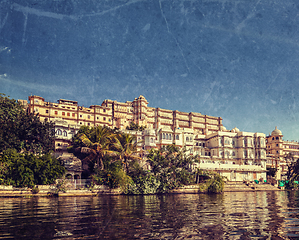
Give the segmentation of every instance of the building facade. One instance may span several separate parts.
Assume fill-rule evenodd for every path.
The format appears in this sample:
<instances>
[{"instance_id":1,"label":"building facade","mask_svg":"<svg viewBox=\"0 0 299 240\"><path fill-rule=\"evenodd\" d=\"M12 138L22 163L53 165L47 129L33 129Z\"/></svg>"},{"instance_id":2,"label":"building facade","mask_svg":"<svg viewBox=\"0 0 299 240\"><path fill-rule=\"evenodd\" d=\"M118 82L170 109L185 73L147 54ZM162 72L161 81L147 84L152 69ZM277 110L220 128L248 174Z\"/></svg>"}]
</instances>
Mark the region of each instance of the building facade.
<instances>
[{"instance_id":1,"label":"building facade","mask_svg":"<svg viewBox=\"0 0 299 240\"><path fill-rule=\"evenodd\" d=\"M288 170L288 164L290 164L292 160L293 161L297 160L299 157L299 143L295 141L291 141L283 140L283 135L281 131L275 127L271 134L269 134L266 138L267 163L267 167L270 168L276 168L277 170L276 178L279 179L286 179L286 175Z\"/></svg>"},{"instance_id":2,"label":"building facade","mask_svg":"<svg viewBox=\"0 0 299 240\"><path fill-rule=\"evenodd\" d=\"M37 96L29 96L28 111L39 115L41 121L46 120L55 122L55 134L56 136L55 147L57 155L66 150L72 138L81 126L107 126L111 128L117 128L125 132L135 135L138 142L138 149L144 151L153 148L159 148L171 144L186 148L188 154L196 155L199 159L199 163L195 167L205 170L213 170L233 181L252 180L266 179L266 143L265 134L261 133L257 133L243 132L236 128L228 131L222 124L222 118L192 112L188 113L175 110L171 110L149 107L146 99L141 95L132 101L128 101L124 103L105 99L101 105L93 105L88 108L78 105L79 102L61 99L54 103L45 101L44 98ZM126 128L132 122L147 128L143 131L139 131L127 130Z\"/></svg>"}]
</instances>

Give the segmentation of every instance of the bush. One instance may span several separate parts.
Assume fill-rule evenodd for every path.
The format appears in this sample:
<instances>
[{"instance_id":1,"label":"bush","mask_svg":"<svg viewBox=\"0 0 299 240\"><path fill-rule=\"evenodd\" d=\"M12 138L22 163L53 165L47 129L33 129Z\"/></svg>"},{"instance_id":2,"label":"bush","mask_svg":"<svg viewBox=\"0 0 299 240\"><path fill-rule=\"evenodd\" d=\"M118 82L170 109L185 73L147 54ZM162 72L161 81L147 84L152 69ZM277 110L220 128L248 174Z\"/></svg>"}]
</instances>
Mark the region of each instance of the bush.
<instances>
[{"instance_id":1,"label":"bush","mask_svg":"<svg viewBox=\"0 0 299 240\"><path fill-rule=\"evenodd\" d=\"M199 192L206 193L221 193L223 190L224 186L224 182L223 177L222 178L219 174L215 173L211 172L213 173L209 173L210 179L209 179L204 182L199 184Z\"/></svg>"},{"instance_id":2,"label":"bush","mask_svg":"<svg viewBox=\"0 0 299 240\"><path fill-rule=\"evenodd\" d=\"M32 191L33 194L35 194L39 193L39 189L38 186L34 186L31 191Z\"/></svg>"},{"instance_id":3,"label":"bush","mask_svg":"<svg viewBox=\"0 0 299 240\"><path fill-rule=\"evenodd\" d=\"M31 188L38 184L52 184L55 180L63 175L65 171L65 169L56 158L51 157L51 155L47 154L40 156L36 156L32 154L24 153L26 154L19 153L14 149L8 149L3 152L0 157L0 183L7 185L7 184L12 185L16 187L29 187Z\"/></svg>"},{"instance_id":4,"label":"bush","mask_svg":"<svg viewBox=\"0 0 299 240\"><path fill-rule=\"evenodd\" d=\"M298 189L299 184L295 183L294 180L289 180L291 181L286 181L285 184L285 188L290 190L297 189Z\"/></svg>"},{"instance_id":5,"label":"bush","mask_svg":"<svg viewBox=\"0 0 299 240\"><path fill-rule=\"evenodd\" d=\"M161 182L153 175L149 174L145 176L140 176L131 181L127 187L126 191L123 193L128 194L153 194L158 193L161 186Z\"/></svg>"},{"instance_id":6,"label":"bush","mask_svg":"<svg viewBox=\"0 0 299 240\"><path fill-rule=\"evenodd\" d=\"M103 185L105 185L112 189L114 189L120 187L124 192L129 182L130 184L131 179L124 171L123 169L116 169L112 170L104 170L92 175L92 180L94 184Z\"/></svg>"}]
</instances>

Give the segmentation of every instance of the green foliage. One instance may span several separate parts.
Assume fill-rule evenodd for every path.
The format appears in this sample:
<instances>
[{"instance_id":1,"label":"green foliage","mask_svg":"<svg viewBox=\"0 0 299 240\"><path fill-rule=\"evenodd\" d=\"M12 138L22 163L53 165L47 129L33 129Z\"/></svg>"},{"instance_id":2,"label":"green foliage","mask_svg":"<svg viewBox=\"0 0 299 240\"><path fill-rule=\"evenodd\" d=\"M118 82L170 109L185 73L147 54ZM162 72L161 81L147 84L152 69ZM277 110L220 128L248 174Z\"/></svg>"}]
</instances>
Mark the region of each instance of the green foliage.
<instances>
[{"instance_id":1,"label":"green foliage","mask_svg":"<svg viewBox=\"0 0 299 240\"><path fill-rule=\"evenodd\" d=\"M142 131L146 129L146 126L140 126L137 124L133 122L130 122L130 125L125 128L128 130Z\"/></svg>"},{"instance_id":2,"label":"green foliage","mask_svg":"<svg viewBox=\"0 0 299 240\"><path fill-rule=\"evenodd\" d=\"M43 154L48 152L54 150L54 133L53 131L54 127L52 123L47 122L41 123L38 116L28 113L23 110L22 105L15 100L5 96L4 94L0 94L0 151L13 148L20 152L27 151L36 154Z\"/></svg>"},{"instance_id":3,"label":"green foliage","mask_svg":"<svg viewBox=\"0 0 299 240\"><path fill-rule=\"evenodd\" d=\"M140 159L138 156L137 151L137 144L136 137L129 134L123 133L118 133L113 140L113 144L112 147L116 155L122 162L127 173L129 170L129 163L132 161Z\"/></svg>"},{"instance_id":4,"label":"green foliage","mask_svg":"<svg viewBox=\"0 0 299 240\"><path fill-rule=\"evenodd\" d=\"M277 170L277 168L267 168L267 176L273 177L274 178L276 174Z\"/></svg>"},{"instance_id":5,"label":"green foliage","mask_svg":"<svg viewBox=\"0 0 299 240\"><path fill-rule=\"evenodd\" d=\"M122 163L119 161L108 162L112 159L108 157L106 157L104 162L106 166L104 170L98 170L92 175L92 179L94 184L105 185L113 189L120 187L124 191L131 180L131 179L122 168Z\"/></svg>"},{"instance_id":6,"label":"green foliage","mask_svg":"<svg viewBox=\"0 0 299 240\"><path fill-rule=\"evenodd\" d=\"M78 133L74 136L73 140L73 147L68 150L73 153L84 162L92 163L90 170L93 171L93 169L104 170L104 164L103 160L105 156L111 155L115 154L111 147L115 138L115 134L113 130L107 127L98 126L96 127L90 127L84 126L79 129Z\"/></svg>"},{"instance_id":7,"label":"green foliage","mask_svg":"<svg viewBox=\"0 0 299 240\"><path fill-rule=\"evenodd\" d=\"M296 161L292 154L288 154L285 158L289 164L288 163L287 179L291 181L298 180L299 180L299 162L297 158Z\"/></svg>"},{"instance_id":8,"label":"green foliage","mask_svg":"<svg viewBox=\"0 0 299 240\"><path fill-rule=\"evenodd\" d=\"M151 149L147 157L152 169L153 174L160 183L159 187L158 192L168 192L173 189L187 184L191 184L195 183L195 173L190 170L190 165L195 162L195 157L186 154L186 149L179 150L177 146L173 145L169 145L159 150Z\"/></svg>"},{"instance_id":9,"label":"green foliage","mask_svg":"<svg viewBox=\"0 0 299 240\"><path fill-rule=\"evenodd\" d=\"M210 186L209 184L207 191L208 189L208 193L221 193L223 190L224 186L224 182L221 176L217 174L216 173L212 179L211 177L211 179Z\"/></svg>"},{"instance_id":10,"label":"green foliage","mask_svg":"<svg viewBox=\"0 0 299 240\"><path fill-rule=\"evenodd\" d=\"M53 157L49 154L47 154L40 156L33 155L32 153L19 153L14 149L8 149L3 152L0 156L0 166L2 166L1 179L1 184L12 185L16 187L33 187L34 185L51 184L58 178L62 176L65 171L65 167L61 166L58 160ZM2 170L5 169L5 172Z\"/></svg>"},{"instance_id":11,"label":"green foliage","mask_svg":"<svg viewBox=\"0 0 299 240\"><path fill-rule=\"evenodd\" d=\"M204 174L210 177L203 182L199 184L199 192L206 193L221 193L223 190L224 186L224 182L223 177L222 177L217 173L211 172L207 172L207 170Z\"/></svg>"},{"instance_id":12,"label":"green foliage","mask_svg":"<svg viewBox=\"0 0 299 240\"><path fill-rule=\"evenodd\" d=\"M35 194L39 193L39 189L38 186L34 186L31 191L32 191L33 194Z\"/></svg>"},{"instance_id":13,"label":"green foliage","mask_svg":"<svg viewBox=\"0 0 299 240\"><path fill-rule=\"evenodd\" d=\"M144 176L140 175L130 182L126 189L125 194L154 194L158 192L159 192L159 190L161 183L155 176L151 174L148 174Z\"/></svg>"}]
</instances>

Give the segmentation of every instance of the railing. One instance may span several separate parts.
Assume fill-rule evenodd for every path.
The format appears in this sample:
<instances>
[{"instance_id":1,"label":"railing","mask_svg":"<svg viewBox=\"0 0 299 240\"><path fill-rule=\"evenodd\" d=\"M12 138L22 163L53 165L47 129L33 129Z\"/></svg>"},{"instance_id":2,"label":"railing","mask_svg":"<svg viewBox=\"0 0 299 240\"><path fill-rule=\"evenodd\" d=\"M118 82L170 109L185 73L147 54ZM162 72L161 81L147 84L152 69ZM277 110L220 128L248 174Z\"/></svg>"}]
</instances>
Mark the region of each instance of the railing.
<instances>
[{"instance_id":1,"label":"railing","mask_svg":"<svg viewBox=\"0 0 299 240\"><path fill-rule=\"evenodd\" d=\"M81 189L90 187L91 184L91 180L89 179L58 179L55 181L64 181L65 183L66 188L69 189L75 190L76 189Z\"/></svg>"}]
</instances>

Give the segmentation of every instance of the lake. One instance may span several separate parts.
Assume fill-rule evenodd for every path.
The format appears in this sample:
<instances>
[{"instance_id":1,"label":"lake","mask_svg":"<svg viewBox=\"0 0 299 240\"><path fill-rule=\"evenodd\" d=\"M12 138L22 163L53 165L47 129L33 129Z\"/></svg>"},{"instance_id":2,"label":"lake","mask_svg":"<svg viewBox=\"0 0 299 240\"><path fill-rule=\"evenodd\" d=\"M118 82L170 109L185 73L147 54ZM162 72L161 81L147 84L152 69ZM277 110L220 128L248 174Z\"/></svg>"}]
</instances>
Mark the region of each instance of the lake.
<instances>
[{"instance_id":1,"label":"lake","mask_svg":"<svg viewBox=\"0 0 299 240\"><path fill-rule=\"evenodd\" d=\"M32 198L0 198L0 239L299 239L299 192L269 191L271 192L235 192L216 195L193 194L156 195L140 196L110 196L88 197Z\"/></svg>"}]
</instances>

